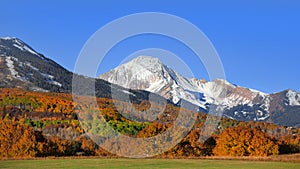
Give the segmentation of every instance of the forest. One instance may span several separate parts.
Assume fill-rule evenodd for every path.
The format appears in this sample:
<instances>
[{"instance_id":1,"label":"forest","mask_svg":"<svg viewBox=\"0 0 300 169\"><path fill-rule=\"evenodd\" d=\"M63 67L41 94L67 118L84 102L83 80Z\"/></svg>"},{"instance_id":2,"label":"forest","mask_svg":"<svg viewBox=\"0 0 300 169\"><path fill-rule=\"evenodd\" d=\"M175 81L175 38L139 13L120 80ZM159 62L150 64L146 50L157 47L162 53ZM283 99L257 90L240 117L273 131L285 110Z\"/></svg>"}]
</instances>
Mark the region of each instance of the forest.
<instances>
[{"instance_id":1,"label":"forest","mask_svg":"<svg viewBox=\"0 0 300 169\"><path fill-rule=\"evenodd\" d=\"M287 126L280 126L264 122L248 122L238 121L226 118L222 118L218 125L217 129L209 138L202 142L198 142L201 134L207 115L203 113L181 108L175 105L168 104L163 108L158 105L151 105L153 115L156 115L156 111L164 110L155 120L151 121L146 120L149 115L141 114L132 114L134 109L141 110L148 110L150 106L149 101L142 101L137 103L133 103L133 107L123 101L118 101L105 98L96 98L97 105L90 104L88 98L81 98L86 100L85 104L80 104L73 103L72 94L44 92L35 92L18 89L1 88L0 91L0 158L15 158L44 157L55 156L59 157L66 156L87 156L114 157L118 155L111 153L95 143L86 133L87 132L105 135L115 131L124 135L137 138L149 138L161 134L172 127L178 115L179 111L189 114L193 114L196 120L191 130L187 132L183 140L171 149L155 156L167 158L186 157L217 156L249 156L262 157L274 155L285 154L300 153L300 129ZM111 147L115 152L119 152L118 147ZM102 118L108 123L100 123ZM120 146L130 146L130 142ZM131 150L133 154L137 150Z\"/></svg>"}]
</instances>

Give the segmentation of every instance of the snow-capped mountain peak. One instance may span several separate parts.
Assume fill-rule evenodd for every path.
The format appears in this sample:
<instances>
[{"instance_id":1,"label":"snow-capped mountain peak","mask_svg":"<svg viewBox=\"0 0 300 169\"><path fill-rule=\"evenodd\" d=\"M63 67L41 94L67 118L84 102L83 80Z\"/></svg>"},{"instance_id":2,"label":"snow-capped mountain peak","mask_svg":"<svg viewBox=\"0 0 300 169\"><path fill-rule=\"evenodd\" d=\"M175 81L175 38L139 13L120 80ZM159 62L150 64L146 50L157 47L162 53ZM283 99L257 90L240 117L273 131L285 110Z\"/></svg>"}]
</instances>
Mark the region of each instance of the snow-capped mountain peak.
<instances>
[{"instance_id":1,"label":"snow-capped mountain peak","mask_svg":"<svg viewBox=\"0 0 300 169\"><path fill-rule=\"evenodd\" d=\"M142 56L136 58L131 61L119 66L108 72L99 76L99 78L127 88L144 90L158 94L170 100L175 104L180 102L180 100L185 100L199 107L199 110L208 111L211 105L216 105L221 106L224 111L224 116L230 118L239 120L260 121L267 121L276 122L277 116L272 117L272 113L276 112L289 111L293 107L300 106L300 94L294 91L290 90L274 94L269 94L255 90L239 86L231 83L223 79L216 79L212 81L200 80L193 78L188 78L184 77L167 66L164 65L159 59L148 56ZM295 119L292 123L296 125L300 123ZM291 122L286 123L291 125Z\"/></svg>"},{"instance_id":2,"label":"snow-capped mountain peak","mask_svg":"<svg viewBox=\"0 0 300 169\"><path fill-rule=\"evenodd\" d=\"M213 104L225 105L226 107L231 108L238 105L245 104L251 105L255 104L253 100L256 97L260 96L264 99L264 94L239 87L230 83L223 79L219 79L209 82L202 80L198 80L194 78L186 78L163 64L159 59L148 56L140 56L125 64L119 66L111 71L99 76L99 78L106 80L112 83L128 88L144 90L158 94L177 103L181 100L186 100L198 106L203 109L208 110L208 105ZM226 97L231 98L228 100L223 98Z\"/></svg>"}]
</instances>

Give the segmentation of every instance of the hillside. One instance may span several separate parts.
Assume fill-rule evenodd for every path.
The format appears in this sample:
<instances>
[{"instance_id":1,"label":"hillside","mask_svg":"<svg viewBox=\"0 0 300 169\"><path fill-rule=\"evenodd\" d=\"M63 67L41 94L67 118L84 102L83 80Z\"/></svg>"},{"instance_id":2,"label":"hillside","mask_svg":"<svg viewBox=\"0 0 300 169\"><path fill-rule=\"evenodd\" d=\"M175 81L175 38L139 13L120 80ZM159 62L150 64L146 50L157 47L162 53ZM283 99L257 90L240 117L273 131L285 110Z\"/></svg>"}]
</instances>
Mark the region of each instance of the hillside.
<instances>
[{"instance_id":1,"label":"hillside","mask_svg":"<svg viewBox=\"0 0 300 169\"><path fill-rule=\"evenodd\" d=\"M157 119L152 122L136 122L136 119L143 116L125 116L132 112L132 106L125 102L120 101L116 104L122 104L124 109L121 115L114 106L117 101L105 98L98 98L97 101L99 107L95 108L92 114L90 105L76 105L72 100L72 94L59 93L31 92L18 89L0 89L0 125L3 130L0 135L0 145L5 145L9 142L8 147L0 147L2 154L0 152L0 157L18 157L37 156L66 156L75 155L79 153L86 155L115 156L100 147L87 137L86 132L97 134L104 136L103 134L109 132L108 126L119 133L134 138L150 138L154 136L159 135L170 129L178 116L178 112L182 110L185 115L191 111L189 110L180 108L171 104L167 105ZM219 155L219 144L227 142L221 139L228 137L233 137L236 143L241 144L246 143L245 147L250 146L247 144L253 144L251 140L259 141L264 143L255 146L270 144L274 151L270 154L266 148L256 152L256 147L253 152L247 150L245 154L235 154L233 150L229 156L259 156L258 152L265 156L274 154L295 153L300 152L300 130L296 128L282 127L267 123L259 122L241 122L224 118L219 123L218 128L212 136L204 142L199 142L199 138L207 115L195 112L191 112L197 114L195 123L191 129L186 135L182 141L169 150L162 154L157 154L156 157L195 157L211 155ZM25 142L19 142L21 135L27 145L33 146L31 154L24 154L20 153L16 156L15 151L23 151L23 149L15 149L10 146L21 146ZM133 146L134 142L129 143L123 142L120 147L109 151L117 154L121 154L122 147L126 149ZM134 108L141 110L146 110L150 107L147 101L134 104ZM95 116L104 117L106 121L106 126L101 125L98 118L85 119L85 121L78 120L78 117L96 117ZM238 140L244 138L243 131L246 139L247 133L252 135L249 143L245 140ZM26 129L29 133L17 134L15 126L19 128L17 131L21 132ZM151 105L158 108L160 105ZM139 151L138 148L133 151L132 152ZM12 153L15 155L8 155Z\"/></svg>"}]
</instances>

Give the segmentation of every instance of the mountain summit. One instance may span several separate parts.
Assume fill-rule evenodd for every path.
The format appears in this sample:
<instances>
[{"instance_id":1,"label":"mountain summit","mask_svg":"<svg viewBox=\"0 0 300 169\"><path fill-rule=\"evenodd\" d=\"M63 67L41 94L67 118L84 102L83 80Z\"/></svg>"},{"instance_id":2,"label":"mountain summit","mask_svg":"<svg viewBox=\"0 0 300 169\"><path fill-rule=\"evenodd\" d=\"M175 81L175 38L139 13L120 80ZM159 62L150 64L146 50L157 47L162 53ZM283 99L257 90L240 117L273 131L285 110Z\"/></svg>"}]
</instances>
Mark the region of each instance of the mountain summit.
<instances>
[{"instance_id":1,"label":"mountain summit","mask_svg":"<svg viewBox=\"0 0 300 169\"><path fill-rule=\"evenodd\" d=\"M17 38L13 37L2 37L0 40L0 62L1 70L0 75L1 79L0 86L3 87L18 87L27 89L31 90L44 91L65 91L71 88L71 83L72 73L68 71L50 59L46 58L41 54L37 52L27 44L21 40Z\"/></svg>"},{"instance_id":2,"label":"mountain summit","mask_svg":"<svg viewBox=\"0 0 300 169\"><path fill-rule=\"evenodd\" d=\"M203 80L198 80L194 78L186 78L181 75L162 63L159 59L147 56L140 56L127 63L120 66L98 77L100 78L127 88L143 90L159 94L166 98L171 100L176 103L183 99L201 107L207 110L207 106L213 103L218 104L223 104L232 107L241 104L253 104L253 99L257 96L265 99L265 93L239 87L232 84L222 79L218 79L211 82L207 82ZM224 96L221 94L225 94L235 99L225 103Z\"/></svg>"},{"instance_id":3,"label":"mountain summit","mask_svg":"<svg viewBox=\"0 0 300 169\"><path fill-rule=\"evenodd\" d=\"M266 121L278 123L282 123L277 116L278 114L290 116L293 111L300 108L300 94L293 91L285 91L274 94L268 94L255 90L246 88L232 84L225 80L219 79L209 82L192 78L186 78L181 75L162 63L158 58L147 56L140 56L124 64L123 64L108 72L99 76L99 78L126 88L144 90L158 94L172 101L173 103L178 104L182 99L200 107L199 110L203 110L208 112L211 105L220 105L225 108L224 116L232 119L254 121ZM284 122L287 124L299 125L299 118L296 120L290 120L293 122ZM300 113L292 113L298 117ZM281 105L279 111L277 105Z\"/></svg>"}]
</instances>

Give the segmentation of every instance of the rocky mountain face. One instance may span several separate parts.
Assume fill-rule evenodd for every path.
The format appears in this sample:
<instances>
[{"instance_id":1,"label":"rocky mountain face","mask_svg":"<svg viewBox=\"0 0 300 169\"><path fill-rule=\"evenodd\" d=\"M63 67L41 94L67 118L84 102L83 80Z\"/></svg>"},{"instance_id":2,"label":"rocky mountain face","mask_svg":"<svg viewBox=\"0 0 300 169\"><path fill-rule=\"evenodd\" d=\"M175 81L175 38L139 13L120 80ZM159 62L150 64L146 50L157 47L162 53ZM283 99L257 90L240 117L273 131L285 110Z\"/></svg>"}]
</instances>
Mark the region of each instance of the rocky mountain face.
<instances>
[{"instance_id":1,"label":"rocky mountain face","mask_svg":"<svg viewBox=\"0 0 300 169\"><path fill-rule=\"evenodd\" d=\"M61 66L55 62L47 58L41 54L37 52L28 45L19 39L11 37L0 38L0 75L1 79L0 86L3 87L17 87L26 89L30 90L43 91L69 91L71 87L72 73L68 71Z\"/></svg>"},{"instance_id":2,"label":"rocky mountain face","mask_svg":"<svg viewBox=\"0 0 300 169\"><path fill-rule=\"evenodd\" d=\"M118 94L118 98L126 100L129 92L132 96L130 98L132 102L138 102L147 99L150 92L129 90L120 86L112 84L106 81L82 76L74 74L64 68L52 60L37 52L27 44L18 38L12 37L0 37L0 79L1 77L0 86L2 88L19 88L32 91L55 92L65 92L69 93L72 92L72 81L73 75L76 76L79 83L74 87L80 87L84 91L89 91L87 83L95 83L95 93L97 97L110 98L112 97L111 91L112 87ZM94 93L79 93L77 94L92 95ZM165 99L157 94L158 100Z\"/></svg>"},{"instance_id":3,"label":"rocky mountain face","mask_svg":"<svg viewBox=\"0 0 300 169\"><path fill-rule=\"evenodd\" d=\"M238 120L257 121L267 121L282 125L295 126L300 125L300 93L290 90L285 91L273 94L269 94L235 85L230 83L225 80L219 79L209 82L202 80L193 79L184 77L167 66L162 63L159 59L147 56L142 56L136 58L129 62L119 66L116 68L106 73L99 76L99 78L126 88L144 90L158 94L171 101L176 104L179 104L182 99L200 107L199 110L208 112L211 105L218 105L224 108L224 116L230 118Z\"/></svg>"}]
</instances>

